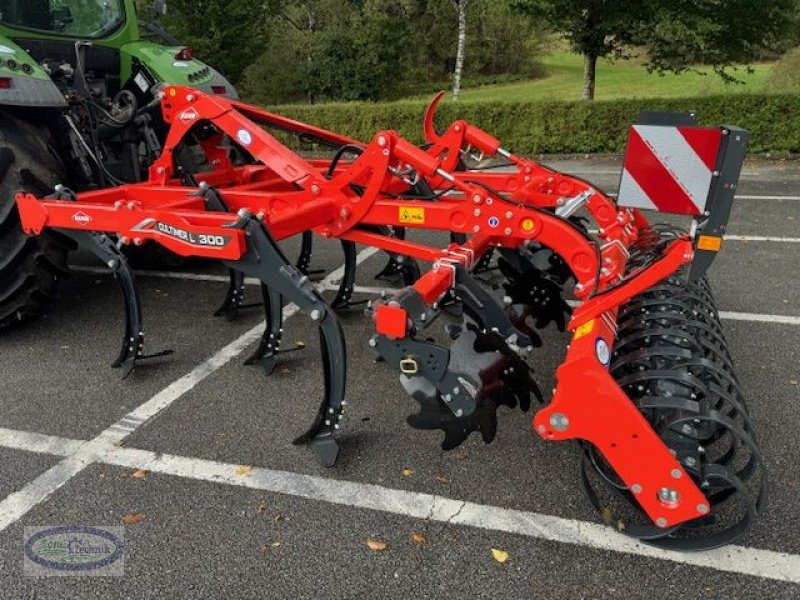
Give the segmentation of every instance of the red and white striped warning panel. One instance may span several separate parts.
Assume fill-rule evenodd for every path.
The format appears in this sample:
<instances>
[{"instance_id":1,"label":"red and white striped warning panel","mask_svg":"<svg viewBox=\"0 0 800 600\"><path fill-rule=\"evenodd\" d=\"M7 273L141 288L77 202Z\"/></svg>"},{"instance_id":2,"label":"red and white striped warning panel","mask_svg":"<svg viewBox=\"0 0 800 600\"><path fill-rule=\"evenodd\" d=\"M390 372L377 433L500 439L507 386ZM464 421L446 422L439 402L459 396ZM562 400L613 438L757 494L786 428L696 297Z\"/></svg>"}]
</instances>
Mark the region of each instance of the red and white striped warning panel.
<instances>
[{"instance_id":1,"label":"red and white striped warning panel","mask_svg":"<svg viewBox=\"0 0 800 600\"><path fill-rule=\"evenodd\" d=\"M621 206L656 210L661 212L696 215L704 212L713 178L713 174L722 138L722 129L652 125L633 125L630 130L617 203Z\"/></svg>"}]
</instances>

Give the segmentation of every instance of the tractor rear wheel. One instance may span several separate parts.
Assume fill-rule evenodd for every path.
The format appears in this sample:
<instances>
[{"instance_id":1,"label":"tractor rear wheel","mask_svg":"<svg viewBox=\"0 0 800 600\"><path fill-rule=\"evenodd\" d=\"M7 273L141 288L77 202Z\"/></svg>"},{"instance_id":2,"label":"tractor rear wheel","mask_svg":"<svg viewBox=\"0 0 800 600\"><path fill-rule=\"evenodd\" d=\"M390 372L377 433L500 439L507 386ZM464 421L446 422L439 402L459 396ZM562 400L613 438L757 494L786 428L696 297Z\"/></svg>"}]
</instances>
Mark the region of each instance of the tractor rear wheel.
<instances>
[{"instance_id":1,"label":"tractor rear wheel","mask_svg":"<svg viewBox=\"0 0 800 600\"><path fill-rule=\"evenodd\" d=\"M5 112L0 112L0 329L37 316L57 297L60 278L66 271L66 260L69 247L66 241L59 238L57 233L47 233L37 237L29 237L22 231L14 195L19 191L26 191L40 195L51 193L54 186L61 181L65 169L50 144L50 135L47 129L27 122Z\"/></svg>"}]
</instances>

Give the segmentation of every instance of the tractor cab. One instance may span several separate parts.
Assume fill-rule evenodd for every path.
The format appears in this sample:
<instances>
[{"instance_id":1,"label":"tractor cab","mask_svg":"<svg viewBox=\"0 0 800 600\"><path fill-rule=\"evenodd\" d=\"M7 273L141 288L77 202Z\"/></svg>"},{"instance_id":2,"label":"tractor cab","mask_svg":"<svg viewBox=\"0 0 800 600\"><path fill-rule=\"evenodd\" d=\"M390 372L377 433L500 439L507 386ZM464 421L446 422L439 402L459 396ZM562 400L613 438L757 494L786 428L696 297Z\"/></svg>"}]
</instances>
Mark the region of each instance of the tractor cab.
<instances>
[{"instance_id":1,"label":"tractor cab","mask_svg":"<svg viewBox=\"0 0 800 600\"><path fill-rule=\"evenodd\" d=\"M126 21L126 9L123 0L0 0L0 22L9 27L19 30L66 36L71 38L94 39L106 37L124 25Z\"/></svg>"}]
</instances>

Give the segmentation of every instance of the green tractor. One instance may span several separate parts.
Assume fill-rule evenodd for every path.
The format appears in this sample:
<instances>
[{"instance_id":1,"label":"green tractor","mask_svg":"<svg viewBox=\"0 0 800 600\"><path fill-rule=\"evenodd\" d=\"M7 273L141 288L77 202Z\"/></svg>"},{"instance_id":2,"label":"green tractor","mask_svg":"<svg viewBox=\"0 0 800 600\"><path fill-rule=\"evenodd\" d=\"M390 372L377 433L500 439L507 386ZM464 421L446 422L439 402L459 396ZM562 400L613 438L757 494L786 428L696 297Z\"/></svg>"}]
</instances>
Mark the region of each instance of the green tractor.
<instances>
[{"instance_id":1,"label":"green tractor","mask_svg":"<svg viewBox=\"0 0 800 600\"><path fill-rule=\"evenodd\" d=\"M14 200L15 193L21 190L48 195L60 183L74 190L97 189L146 179L149 165L160 153L166 130L160 115L160 87L166 83L189 85L210 93L236 97L236 90L218 71L194 58L191 48L182 46L157 24L138 21L135 0L0 0L0 329L39 314L57 295L60 278L67 272L67 255L71 246L56 234L28 238L21 230ZM153 21L166 12L166 0L155 0L151 10ZM148 41L155 35L163 44Z\"/></svg>"}]
</instances>

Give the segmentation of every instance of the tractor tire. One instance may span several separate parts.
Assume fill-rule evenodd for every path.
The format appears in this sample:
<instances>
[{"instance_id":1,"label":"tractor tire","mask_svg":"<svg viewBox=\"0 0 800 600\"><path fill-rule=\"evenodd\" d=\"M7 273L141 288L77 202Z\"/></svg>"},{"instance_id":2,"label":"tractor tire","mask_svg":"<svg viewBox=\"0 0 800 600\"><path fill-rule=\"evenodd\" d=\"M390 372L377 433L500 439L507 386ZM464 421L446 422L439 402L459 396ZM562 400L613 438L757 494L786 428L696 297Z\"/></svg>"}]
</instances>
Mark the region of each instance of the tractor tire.
<instances>
[{"instance_id":1,"label":"tractor tire","mask_svg":"<svg viewBox=\"0 0 800 600\"><path fill-rule=\"evenodd\" d=\"M62 163L51 146L51 138L48 129L29 123L6 112L0 112L0 329L39 316L57 296L60 280L67 271L67 253L71 249L69 243L51 231L37 237L29 237L22 230L14 195L21 190L39 195L46 194L62 181L64 170Z\"/></svg>"}]
</instances>

